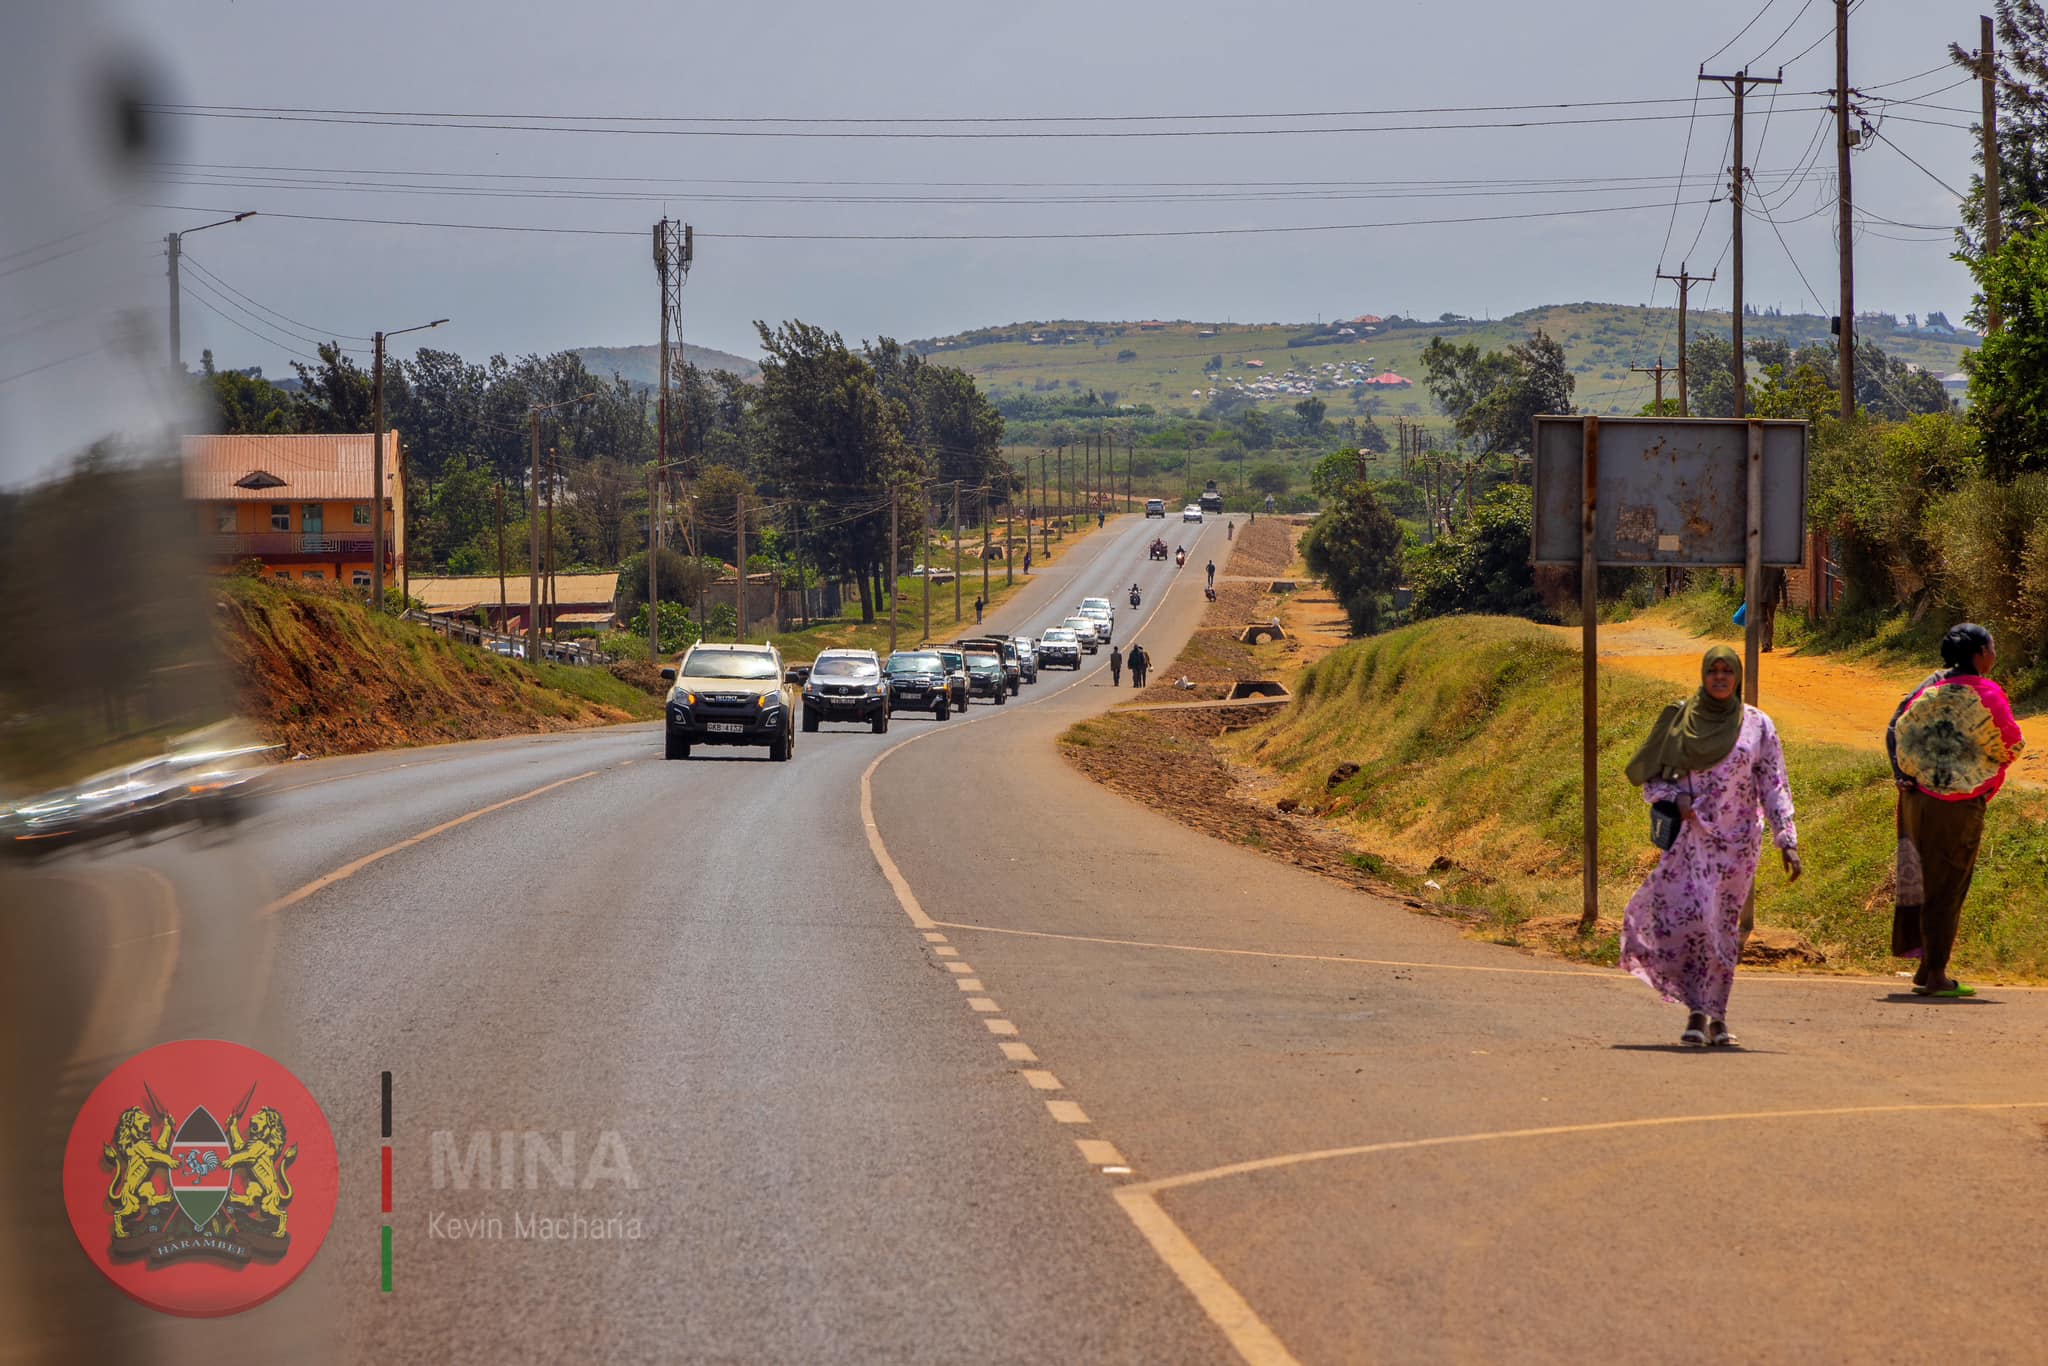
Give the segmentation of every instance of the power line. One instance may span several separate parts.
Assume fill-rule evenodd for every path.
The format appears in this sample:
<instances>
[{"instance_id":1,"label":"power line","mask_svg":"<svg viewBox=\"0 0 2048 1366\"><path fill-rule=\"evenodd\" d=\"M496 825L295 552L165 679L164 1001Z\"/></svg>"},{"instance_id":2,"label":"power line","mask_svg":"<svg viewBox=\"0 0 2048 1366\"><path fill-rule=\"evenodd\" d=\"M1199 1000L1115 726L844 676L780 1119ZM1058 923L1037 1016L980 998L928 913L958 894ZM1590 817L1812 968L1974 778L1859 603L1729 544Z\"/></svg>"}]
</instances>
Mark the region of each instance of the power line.
<instances>
[{"instance_id":1,"label":"power line","mask_svg":"<svg viewBox=\"0 0 2048 1366\"><path fill-rule=\"evenodd\" d=\"M301 322L268 307L237 289L199 262L188 249L181 252L182 264L198 272L213 284L264 313L272 315L283 322L320 334L322 339L372 341L372 337L341 333Z\"/></svg>"},{"instance_id":2,"label":"power line","mask_svg":"<svg viewBox=\"0 0 2048 1366\"><path fill-rule=\"evenodd\" d=\"M1487 215L1351 223L1244 227L1063 232L977 233L806 233L698 232L699 239L750 241L1043 241L1137 239L1277 235L1517 221L1635 212L1665 207L1661 202ZM349 216L264 211L264 217L291 220L443 229L641 238L645 230L607 229L383 219ZM147 206L189 212L213 211L189 206L152 204Z\"/></svg>"},{"instance_id":3,"label":"power line","mask_svg":"<svg viewBox=\"0 0 2048 1366\"><path fill-rule=\"evenodd\" d=\"M1901 148L1880 130L1872 129L1873 134L1936 183L1960 200L1967 198Z\"/></svg>"},{"instance_id":4,"label":"power line","mask_svg":"<svg viewBox=\"0 0 2048 1366\"><path fill-rule=\"evenodd\" d=\"M633 115L451 111L176 103L149 106L152 112L321 115L354 118L494 119L591 123L877 125L902 125L1123 123L1406 116L1428 114L1627 107L1686 103L1684 96L1621 99L1359 109L1122 114L992 115Z\"/></svg>"},{"instance_id":5,"label":"power line","mask_svg":"<svg viewBox=\"0 0 2048 1366\"><path fill-rule=\"evenodd\" d=\"M1767 0L1762 8L1730 39L1704 60L1710 63L1724 53L1752 29L1775 4L1777 0Z\"/></svg>"},{"instance_id":6,"label":"power line","mask_svg":"<svg viewBox=\"0 0 2048 1366\"><path fill-rule=\"evenodd\" d=\"M1799 9L1778 36L1747 64L1747 66L1760 66L1770 52L1789 34L1810 7L1813 0L1804 0Z\"/></svg>"},{"instance_id":7,"label":"power line","mask_svg":"<svg viewBox=\"0 0 2048 1366\"><path fill-rule=\"evenodd\" d=\"M1555 119L1525 119L1323 127L1172 129L1034 129L1027 131L938 131L924 128L877 131L836 127L827 129L741 128L724 127L690 128L626 126L536 121L517 122L425 116L362 117L287 113L240 113L158 106L156 112L176 116L306 124L713 138L829 140L989 140L1239 138L1407 132L1432 132L1559 127L1675 120L1690 117L1679 113L1643 113Z\"/></svg>"},{"instance_id":8,"label":"power line","mask_svg":"<svg viewBox=\"0 0 2048 1366\"><path fill-rule=\"evenodd\" d=\"M229 324L298 358L318 364L322 362L319 356L304 352L273 336L237 319L210 301L204 293L194 293L189 297Z\"/></svg>"}]
</instances>

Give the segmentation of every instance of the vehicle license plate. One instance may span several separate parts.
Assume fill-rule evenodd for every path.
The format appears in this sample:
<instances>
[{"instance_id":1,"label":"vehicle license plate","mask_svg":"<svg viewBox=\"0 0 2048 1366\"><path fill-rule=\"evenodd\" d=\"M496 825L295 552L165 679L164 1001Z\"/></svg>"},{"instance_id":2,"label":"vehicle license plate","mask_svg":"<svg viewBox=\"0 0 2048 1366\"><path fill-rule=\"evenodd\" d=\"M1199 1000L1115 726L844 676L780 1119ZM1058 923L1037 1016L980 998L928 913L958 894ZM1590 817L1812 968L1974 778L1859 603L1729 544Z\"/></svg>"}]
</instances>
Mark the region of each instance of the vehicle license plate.
<instances>
[{"instance_id":1,"label":"vehicle license plate","mask_svg":"<svg viewBox=\"0 0 2048 1366\"><path fill-rule=\"evenodd\" d=\"M739 734L744 732L744 727L736 723L726 723L713 722L707 723L706 732L722 734Z\"/></svg>"}]
</instances>

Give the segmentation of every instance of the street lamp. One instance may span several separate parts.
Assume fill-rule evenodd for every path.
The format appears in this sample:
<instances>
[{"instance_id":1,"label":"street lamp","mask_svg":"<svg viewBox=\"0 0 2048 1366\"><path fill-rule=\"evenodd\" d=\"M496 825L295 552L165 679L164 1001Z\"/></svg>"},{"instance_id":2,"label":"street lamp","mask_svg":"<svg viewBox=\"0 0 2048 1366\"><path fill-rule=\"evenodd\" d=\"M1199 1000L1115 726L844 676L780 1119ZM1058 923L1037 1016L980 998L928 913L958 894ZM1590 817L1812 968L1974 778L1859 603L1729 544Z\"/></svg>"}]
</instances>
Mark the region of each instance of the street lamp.
<instances>
[{"instance_id":1,"label":"street lamp","mask_svg":"<svg viewBox=\"0 0 2048 1366\"><path fill-rule=\"evenodd\" d=\"M372 610L384 611L384 479L383 440L385 423L384 400L384 356L387 337L438 327L450 320L443 318L431 322L389 332L375 332L373 340L373 409L372 562Z\"/></svg>"},{"instance_id":2,"label":"street lamp","mask_svg":"<svg viewBox=\"0 0 2048 1366\"><path fill-rule=\"evenodd\" d=\"M181 346L181 295L180 272L181 245L183 236L210 228L239 222L255 215L256 211L245 211L228 218L166 235L169 290L169 344L175 374L183 375Z\"/></svg>"}]
</instances>

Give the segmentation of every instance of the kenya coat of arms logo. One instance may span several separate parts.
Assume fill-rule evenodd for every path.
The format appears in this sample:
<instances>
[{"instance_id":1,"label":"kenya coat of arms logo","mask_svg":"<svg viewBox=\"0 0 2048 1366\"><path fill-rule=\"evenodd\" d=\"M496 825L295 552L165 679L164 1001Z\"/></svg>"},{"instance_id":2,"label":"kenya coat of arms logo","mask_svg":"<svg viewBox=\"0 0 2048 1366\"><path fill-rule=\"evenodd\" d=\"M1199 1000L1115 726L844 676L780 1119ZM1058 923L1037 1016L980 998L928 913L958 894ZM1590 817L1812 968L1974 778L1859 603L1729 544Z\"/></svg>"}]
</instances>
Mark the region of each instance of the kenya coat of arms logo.
<instances>
[{"instance_id":1,"label":"kenya coat of arms logo","mask_svg":"<svg viewBox=\"0 0 2048 1366\"><path fill-rule=\"evenodd\" d=\"M64 1184L71 1222L89 1258L120 1288L153 1308L194 1317L230 1314L263 1302L290 1283L310 1261L332 1223L338 1196L338 1162L332 1133L314 1098L289 1070L258 1051L222 1041L186 1040L157 1046L126 1062L97 1087L75 1121L66 1152Z\"/></svg>"}]
</instances>

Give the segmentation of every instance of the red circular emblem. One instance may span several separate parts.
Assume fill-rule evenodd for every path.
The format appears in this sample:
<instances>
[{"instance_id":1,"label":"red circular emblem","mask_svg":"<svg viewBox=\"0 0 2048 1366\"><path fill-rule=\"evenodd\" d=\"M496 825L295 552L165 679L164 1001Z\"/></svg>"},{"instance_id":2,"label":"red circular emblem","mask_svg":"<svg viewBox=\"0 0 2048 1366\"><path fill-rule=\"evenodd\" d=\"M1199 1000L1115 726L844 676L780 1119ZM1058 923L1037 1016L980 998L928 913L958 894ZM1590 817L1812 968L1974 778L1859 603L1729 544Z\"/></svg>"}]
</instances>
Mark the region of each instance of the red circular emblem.
<instances>
[{"instance_id":1,"label":"red circular emblem","mask_svg":"<svg viewBox=\"0 0 2048 1366\"><path fill-rule=\"evenodd\" d=\"M82 1107L66 1144L63 1177L69 1219L88 1257L114 1284L149 1307L173 1314L207 1317L232 1314L258 1305L288 1286L309 1264L332 1225L337 1205L339 1164L333 1133L312 1095L286 1067L254 1049L221 1040L183 1040L158 1045L126 1061L98 1085Z\"/></svg>"}]
</instances>

